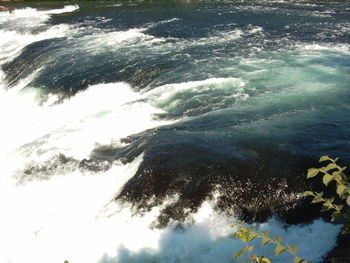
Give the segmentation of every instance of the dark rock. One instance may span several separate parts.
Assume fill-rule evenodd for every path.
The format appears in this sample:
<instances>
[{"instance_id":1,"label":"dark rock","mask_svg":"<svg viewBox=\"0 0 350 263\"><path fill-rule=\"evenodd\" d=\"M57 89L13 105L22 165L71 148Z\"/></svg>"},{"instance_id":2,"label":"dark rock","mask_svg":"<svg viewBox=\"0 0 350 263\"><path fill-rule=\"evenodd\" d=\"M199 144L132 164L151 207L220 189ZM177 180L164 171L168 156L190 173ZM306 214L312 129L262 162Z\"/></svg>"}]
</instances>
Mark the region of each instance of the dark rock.
<instances>
[{"instance_id":1,"label":"dark rock","mask_svg":"<svg viewBox=\"0 0 350 263\"><path fill-rule=\"evenodd\" d=\"M63 154L58 154L43 162L39 164L35 163L30 163L24 168L22 173L19 173L18 180L18 184L23 184L31 181L40 180L47 180L56 175L64 174L68 172L72 172L78 169L83 172L97 172L106 171L111 168L113 161L109 160L89 159L84 159L80 161L75 159L71 157L68 157Z\"/></svg>"},{"instance_id":2,"label":"dark rock","mask_svg":"<svg viewBox=\"0 0 350 263\"><path fill-rule=\"evenodd\" d=\"M179 133L169 133L165 136L153 136L156 131L148 132L127 138L128 146L119 149L105 148L94 152L93 157L119 158L122 156L127 163L140 154L144 152L144 160L135 175L125 184L120 193L116 198L120 202L132 203L135 214L143 214L157 206L163 205L158 221L153 226L163 227L173 221L180 222L191 220L191 215L196 212L204 200L212 199L217 196L215 210L237 216L248 222L259 221L264 221L272 215L277 215L288 223L302 223L309 222L320 216L319 207L306 201L302 194L306 190L311 189L306 179L306 169L315 164L315 160L302 157L272 147L268 148L237 150L237 146L228 139L218 145L214 138L205 138L199 135L183 136ZM175 197L179 197L165 206L164 201Z\"/></svg>"}]
</instances>

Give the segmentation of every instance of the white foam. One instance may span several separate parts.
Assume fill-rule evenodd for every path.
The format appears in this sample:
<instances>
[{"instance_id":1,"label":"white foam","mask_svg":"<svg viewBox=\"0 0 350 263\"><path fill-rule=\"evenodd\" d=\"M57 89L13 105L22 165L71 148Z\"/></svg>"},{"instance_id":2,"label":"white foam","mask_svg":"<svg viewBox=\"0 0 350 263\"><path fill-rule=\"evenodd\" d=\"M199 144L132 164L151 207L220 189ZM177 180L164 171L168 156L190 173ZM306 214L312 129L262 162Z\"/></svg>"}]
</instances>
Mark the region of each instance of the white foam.
<instances>
[{"instance_id":1,"label":"white foam","mask_svg":"<svg viewBox=\"0 0 350 263\"><path fill-rule=\"evenodd\" d=\"M211 44L220 44L234 42L240 39L245 36L258 35L263 35L264 31L262 27L249 25L248 24L247 28L241 28L222 32L220 31L214 33L210 36L206 38L202 38L193 40L190 40L192 46L193 45L197 45L199 46Z\"/></svg>"},{"instance_id":2,"label":"white foam","mask_svg":"<svg viewBox=\"0 0 350 263\"><path fill-rule=\"evenodd\" d=\"M70 28L69 26L64 24L59 24L61 25L56 25L51 27L47 30L37 34L27 33L19 33L16 31L12 31L0 30L0 34L3 36L0 41L0 60L1 64L5 63L12 60L23 48L29 44L46 39L64 37Z\"/></svg>"},{"instance_id":3,"label":"white foam","mask_svg":"<svg viewBox=\"0 0 350 263\"><path fill-rule=\"evenodd\" d=\"M153 28L158 26L159 25L171 23L176 21L180 21L182 19L178 18L173 18L171 19L163 20L161 21L148 24L146 24L147 26L147 28Z\"/></svg>"},{"instance_id":4,"label":"white foam","mask_svg":"<svg viewBox=\"0 0 350 263\"><path fill-rule=\"evenodd\" d=\"M159 214L161 207L154 208L143 217L133 215L128 207L123 207L112 201L122 186L135 172L142 159L141 155L133 163L123 166L117 163L107 172L83 175L76 172L59 176L46 181L35 182L9 189L0 189L0 205L3 213L1 226L0 245L3 250L0 256L0 262L36 262L40 263L53 262L61 263L66 259L72 262L101 262L105 263L142 262L172 263L179 262L196 262L200 263L219 262L235 262L232 255L245 244L230 237L235 232L228 225L235 221L213 211L213 203L206 201L194 216L195 225L184 225L183 229L175 230L170 226L162 230L149 228ZM318 220L309 225L288 226L276 219L271 219L266 223L254 225L259 230L269 230L272 236L281 235L286 243L300 246L299 255L315 263L319 263L326 252L334 246L334 240L339 232L340 227ZM276 263L289 262L289 255L274 257L273 246L262 249L256 244L255 253L271 258Z\"/></svg>"},{"instance_id":5,"label":"white foam","mask_svg":"<svg viewBox=\"0 0 350 263\"><path fill-rule=\"evenodd\" d=\"M41 11L33 8L15 9L12 13L0 12L0 24L2 27L0 33L2 37L0 40L0 65L12 60L16 56L17 56L22 49L29 44L46 39L64 37L70 29L70 26L65 24L55 25L45 30L39 27L44 26L48 19L50 19L51 15L60 13L71 12L79 8L77 5L68 5L60 9L57 9ZM38 32L34 33L33 30L38 30Z\"/></svg>"},{"instance_id":6,"label":"white foam","mask_svg":"<svg viewBox=\"0 0 350 263\"><path fill-rule=\"evenodd\" d=\"M183 83L178 83L168 84L155 88L152 89L146 92L147 96L160 96L164 95L164 97L168 97L169 96L169 92L177 92L190 89L194 90L203 91L207 91L213 89L212 85L225 84L233 84L233 83L238 87L243 87L245 84L243 80L236 78L209 78L209 79L197 81L191 81ZM225 88L220 86L219 86L218 88Z\"/></svg>"},{"instance_id":7,"label":"white foam","mask_svg":"<svg viewBox=\"0 0 350 263\"><path fill-rule=\"evenodd\" d=\"M166 40L162 38L157 38L150 35L144 33L148 28L133 28L125 31L104 32L100 30L94 33L81 38L80 38L76 44L79 50L84 49L88 50L91 53L98 53L107 48L110 50L114 50L134 46L136 47L153 45L158 43L162 43Z\"/></svg>"},{"instance_id":8,"label":"white foam","mask_svg":"<svg viewBox=\"0 0 350 263\"><path fill-rule=\"evenodd\" d=\"M125 31L121 31L104 33L96 34L92 36L88 36L83 40L87 42L85 44L90 46L95 45L99 45L100 43L99 39L101 38L104 45L112 46L115 45L123 43L121 42L135 41L135 42L141 39L147 38L151 38L152 37L146 35L143 33L144 29L139 29L133 28L135 29L130 29Z\"/></svg>"},{"instance_id":9,"label":"white foam","mask_svg":"<svg viewBox=\"0 0 350 263\"><path fill-rule=\"evenodd\" d=\"M221 98L222 100L227 99L230 97L235 98L235 103L238 104L244 101L250 97L244 90L245 83L242 79L234 78L211 78L206 80L196 81L192 81L181 83L167 84L153 89L146 92L145 95L151 103L158 106L162 106L166 110L171 112L173 110L179 105L183 105L187 101L185 100L190 100L196 96L200 96L211 91L230 91L231 94L225 96L225 98ZM188 93L189 91L191 95L185 96L181 99L176 99L177 95Z\"/></svg>"},{"instance_id":10,"label":"white foam","mask_svg":"<svg viewBox=\"0 0 350 263\"><path fill-rule=\"evenodd\" d=\"M0 105L2 114L0 116L2 123L6 124L3 128L0 140L1 145L0 154L3 158L7 157L7 169L16 169L27 162L34 161L38 162L46 160L59 153L79 159L88 158L92 150L98 145L117 143L120 139L153 127L168 123L170 122L153 120L153 114L164 112L142 101L143 97L131 90L130 86L124 83L111 83L91 86L86 90L81 92L59 104L50 105L49 103L39 106L35 99L40 96L40 89L36 88L31 89L27 87L24 91L17 92L9 91L3 92ZM8 174L14 174L15 170L7 170ZM57 98L53 95L50 101L54 102ZM12 114L4 114L9 111ZM8 140L9 136L13 139Z\"/></svg>"},{"instance_id":11,"label":"white foam","mask_svg":"<svg viewBox=\"0 0 350 263\"><path fill-rule=\"evenodd\" d=\"M6 12L0 12L0 23L6 22L11 24L13 26L24 28L32 28L37 27L42 25L49 19L51 15L56 14L75 11L80 7L76 5L67 5L60 9L42 10L41 11L33 8L15 9L12 13Z\"/></svg>"},{"instance_id":12,"label":"white foam","mask_svg":"<svg viewBox=\"0 0 350 263\"><path fill-rule=\"evenodd\" d=\"M93 174L66 173L47 181L35 182L20 186L8 188L1 186L0 205L2 212L2 222L0 226L1 235L0 240L0 246L4 252L0 256L0 262L22 262L36 260L40 262L63 262L65 256L76 260L72 262L96 262L108 246L113 244L121 229L128 224L122 220L130 220L131 215L127 218L120 217L109 219L108 215L99 217L104 211L127 180L134 175L139 164L143 160L141 155L134 162L124 166L116 163L107 173ZM127 245L127 236L125 238Z\"/></svg>"},{"instance_id":13,"label":"white foam","mask_svg":"<svg viewBox=\"0 0 350 263\"><path fill-rule=\"evenodd\" d=\"M152 36L145 33L148 29L166 23L171 23L175 21L179 21L181 19L175 18L171 19L149 24L141 28L134 28L123 31L109 32L102 32L99 30L89 35L80 38L77 46L79 49L84 48L93 53L107 48L112 49L117 49L134 46L139 48L142 47L151 47L154 51L158 50L158 52L166 53L172 50L189 46L201 46L211 44L229 43L237 40L245 36L255 35L259 36L263 35L263 28L257 26L249 25L244 29L236 29L224 32L216 32L206 38L184 39L170 38L172 37L165 38ZM174 41L177 41L176 45L174 45Z\"/></svg>"},{"instance_id":14,"label":"white foam","mask_svg":"<svg viewBox=\"0 0 350 263\"><path fill-rule=\"evenodd\" d=\"M333 43L329 44L299 44L295 46L300 50L305 51L317 51L315 52L324 51L330 51L348 54L350 54L350 45L348 44L338 44Z\"/></svg>"},{"instance_id":15,"label":"white foam","mask_svg":"<svg viewBox=\"0 0 350 263\"><path fill-rule=\"evenodd\" d=\"M241 262L234 260L233 255L244 245L241 241L233 239L231 237L234 232L229 226L230 220L226 217L213 211L211 202L205 202L195 216L195 225L185 225L182 230L175 231L169 228L164 231L157 230L149 233L148 237L151 245L156 238L158 246L147 245L137 251L129 249L121 243L115 256L107 255L100 262L106 263L119 262L151 262L164 263L187 262L209 263L214 262ZM308 225L303 225L289 226L276 219L270 219L265 223L253 226L261 230L270 230L271 236L282 235L286 243L297 245L300 249L299 255L304 258L310 260L315 263L319 263L326 252L334 246L333 240L339 232L339 226L335 226L317 219L312 223ZM273 247L268 247L264 249L259 248L261 244L256 244L255 248L255 253L271 258L273 262L282 263L288 262L292 260L291 256L285 255L275 258Z\"/></svg>"}]
</instances>

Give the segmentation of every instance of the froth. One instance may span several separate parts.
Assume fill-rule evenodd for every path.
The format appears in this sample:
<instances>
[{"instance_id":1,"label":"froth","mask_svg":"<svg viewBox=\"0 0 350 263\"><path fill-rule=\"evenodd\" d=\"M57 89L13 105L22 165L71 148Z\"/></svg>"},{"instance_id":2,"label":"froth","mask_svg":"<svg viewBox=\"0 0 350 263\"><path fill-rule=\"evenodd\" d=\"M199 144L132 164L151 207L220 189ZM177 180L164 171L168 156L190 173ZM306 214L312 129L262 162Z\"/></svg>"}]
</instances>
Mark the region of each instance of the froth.
<instances>
[{"instance_id":1,"label":"froth","mask_svg":"<svg viewBox=\"0 0 350 263\"><path fill-rule=\"evenodd\" d=\"M66 32L68 32L70 28L68 25L62 24L60 25L52 26L47 30L36 34L28 33L19 33L16 31L12 31L0 30L0 34L4 37L0 41L0 45L1 49L0 54L0 63L2 64L13 59L23 48L29 44L46 39L57 38L65 36Z\"/></svg>"},{"instance_id":2,"label":"froth","mask_svg":"<svg viewBox=\"0 0 350 263\"><path fill-rule=\"evenodd\" d=\"M59 9L45 10L41 11L33 8L15 9L12 13L0 12L0 22L5 22L10 23L11 26L16 27L26 28L28 29L40 26L49 19L51 14L58 14L67 12L71 12L80 8L76 5L68 5Z\"/></svg>"},{"instance_id":3,"label":"froth","mask_svg":"<svg viewBox=\"0 0 350 263\"><path fill-rule=\"evenodd\" d=\"M82 47L93 53L99 53L107 48L113 50L133 46L137 47L141 46L145 46L164 41L164 39L154 37L143 32L147 30L147 28L134 28L125 31L107 32L97 32L91 35L81 38L77 44L80 50Z\"/></svg>"},{"instance_id":4,"label":"froth","mask_svg":"<svg viewBox=\"0 0 350 263\"><path fill-rule=\"evenodd\" d=\"M153 120L153 114L164 112L142 101L142 96L132 91L130 86L124 83L111 83L94 85L59 104L52 105L48 102L40 106L34 99L40 95L41 90L37 88L28 88L18 93L12 91L4 92L4 107L13 114L3 119L7 124L2 132L15 139L8 141L7 136L3 136L2 145L4 146L2 152L3 156L12 152L18 152L11 157L15 159L19 167L21 162L27 162L33 160L37 162L46 160L54 155L61 153L80 160L84 158L88 158L92 150L98 145L117 143L120 139L153 127L170 122ZM56 98L52 97L50 101L54 102ZM19 156L22 161L18 160Z\"/></svg>"},{"instance_id":5,"label":"froth","mask_svg":"<svg viewBox=\"0 0 350 263\"><path fill-rule=\"evenodd\" d=\"M212 202L206 201L195 216L195 223L191 225L183 225L182 228L174 228L170 227L161 231L157 230L148 233L149 244L138 250L130 249L123 244L120 244L114 256L105 254L100 262L107 263L132 262L130 263L143 262L171 263L180 262L198 262L202 263L217 262L236 262L233 255L245 245L238 240L231 237L235 229L230 229L229 224L236 220L233 218L229 219L221 214L214 212ZM284 242L297 245L300 249L299 256L316 263L321 262L322 258L334 245L333 241L339 232L339 227L317 220L308 225L302 225L288 226L274 217L265 223L252 226L260 230L269 230L272 236L280 235L284 237ZM291 256L283 255L275 258L274 247L271 246L261 249L259 244L255 244L254 253L270 258L275 262L280 263L288 262L292 260ZM151 245L156 240L156 246Z\"/></svg>"},{"instance_id":6,"label":"froth","mask_svg":"<svg viewBox=\"0 0 350 263\"><path fill-rule=\"evenodd\" d=\"M0 242L4 252L0 256L1 261L22 262L35 260L37 262L62 262L66 259L72 262L134 263L139 262L155 262L159 263L192 262L206 263L213 262L234 262L233 254L245 244L231 237L235 230L228 225L236 220L214 212L212 201L206 201L195 215L193 224L185 224L179 227L170 226L164 229L154 229L150 227L159 214L161 206L154 208L143 217L133 216L130 208L111 201L122 186L135 172L142 159L142 155L132 163L124 166L116 164L107 172L92 175L72 173L46 181L32 183L1 192L0 202L4 215L2 219ZM308 225L299 225L289 226L276 219L270 219L265 223L253 225L258 231L269 230L272 236L283 236L284 242L299 246L299 256L316 263L321 262L322 258L334 245L334 241L341 227L317 220ZM287 254L275 258L273 245L262 249L257 243L254 249L256 254L267 256L277 263L288 262L292 259ZM7 202L11 197L11 203Z\"/></svg>"},{"instance_id":7,"label":"froth","mask_svg":"<svg viewBox=\"0 0 350 263\"><path fill-rule=\"evenodd\" d=\"M334 43L330 44L299 44L295 46L300 50L305 51L328 51L341 53L350 54L350 45L346 44L337 44Z\"/></svg>"},{"instance_id":8,"label":"froth","mask_svg":"<svg viewBox=\"0 0 350 263\"><path fill-rule=\"evenodd\" d=\"M127 225L123 217L112 218L108 215L103 216L118 190L135 172L142 159L141 155L134 162L124 166L116 163L107 173L93 174L80 174L76 172L62 174L48 181L33 182L22 186L7 188L2 185L0 194L1 198L0 204L4 214L2 218L0 244L5 252L0 255L0 262L23 262L36 259L40 262L62 262L66 256L76 262L97 262L102 253L110 246L114 244L114 240L120 230ZM116 228L111 225L115 224Z\"/></svg>"},{"instance_id":9,"label":"froth","mask_svg":"<svg viewBox=\"0 0 350 263\"><path fill-rule=\"evenodd\" d=\"M210 104L212 110L227 107L229 107L242 102L249 98L249 96L244 89L245 83L242 79L236 78L212 78L200 81L191 81L183 83L177 83L164 85L153 89L149 91L145 94L150 102L156 106L164 108L166 111L174 113L185 113L191 111L207 112L206 108ZM215 101L210 101L215 97ZM197 103L197 108L194 107Z\"/></svg>"}]
</instances>

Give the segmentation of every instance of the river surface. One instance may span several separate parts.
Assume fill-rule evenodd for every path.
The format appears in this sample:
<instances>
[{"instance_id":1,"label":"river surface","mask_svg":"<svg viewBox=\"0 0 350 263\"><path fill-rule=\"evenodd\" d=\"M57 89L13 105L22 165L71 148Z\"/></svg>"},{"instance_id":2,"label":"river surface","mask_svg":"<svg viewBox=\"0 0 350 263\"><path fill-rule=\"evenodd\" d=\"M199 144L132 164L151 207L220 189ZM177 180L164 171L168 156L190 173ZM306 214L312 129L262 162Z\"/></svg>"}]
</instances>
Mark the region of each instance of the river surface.
<instances>
[{"instance_id":1,"label":"river surface","mask_svg":"<svg viewBox=\"0 0 350 263\"><path fill-rule=\"evenodd\" d=\"M233 239L230 224L243 217L254 223L255 227L283 237L287 243L299 246L300 256L317 263L334 247L339 227L317 219L307 224L289 225L277 217L280 208L302 200L301 193L309 187L305 180L306 169L317 164L320 155L339 157L345 164L350 162L350 2L294 1L172 1L59 2L5 3L13 12L0 11L0 212L0 262L23 262L118 263L217 263L240 262L232 256L243 244ZM257 244L257 254L268 256L276 263L289 262L292 258L286 254L275 259L272 246L262 251Z\"/></svg>"}]
</instances>

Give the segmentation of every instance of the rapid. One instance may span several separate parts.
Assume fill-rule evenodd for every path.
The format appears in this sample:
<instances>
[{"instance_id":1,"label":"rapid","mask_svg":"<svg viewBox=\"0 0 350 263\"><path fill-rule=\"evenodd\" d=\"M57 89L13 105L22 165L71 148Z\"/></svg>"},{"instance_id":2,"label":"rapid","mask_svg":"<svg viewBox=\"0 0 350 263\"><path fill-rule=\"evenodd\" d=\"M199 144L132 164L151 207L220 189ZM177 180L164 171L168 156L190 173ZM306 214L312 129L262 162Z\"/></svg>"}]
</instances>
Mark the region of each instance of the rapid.
<instances>
[{"instance_id":1,"label":"rapid","mask_svg":"<svg viewBox=\"0 0 350 263\"><path fill-rule=\"evenodd\" d=\"M277 215L281 208L299 202L305 187L305 170L315 164L318 157L325 154L350 162L350 4L346 2L281 1L114 1L61 3L53 2L12 4L13 12L0 11L0 118L1 122L0 151L0 262L25 262L116 263L137 262L188 263L239 262L233 254L244 245L234 238L230 224L247 215L253 226L261 230L269 230L272 236L282 236L286 243L298 246L302 257L315 263L320 262L334 246L341 227L318 219L289 224ZM277 263L288 262L293 258L288 255L274 257L273 245L262 251L257 244L256 253L262 253ZM262 216L264 210L269 210L268 216Z\"/></svg>"}]
</instances>

